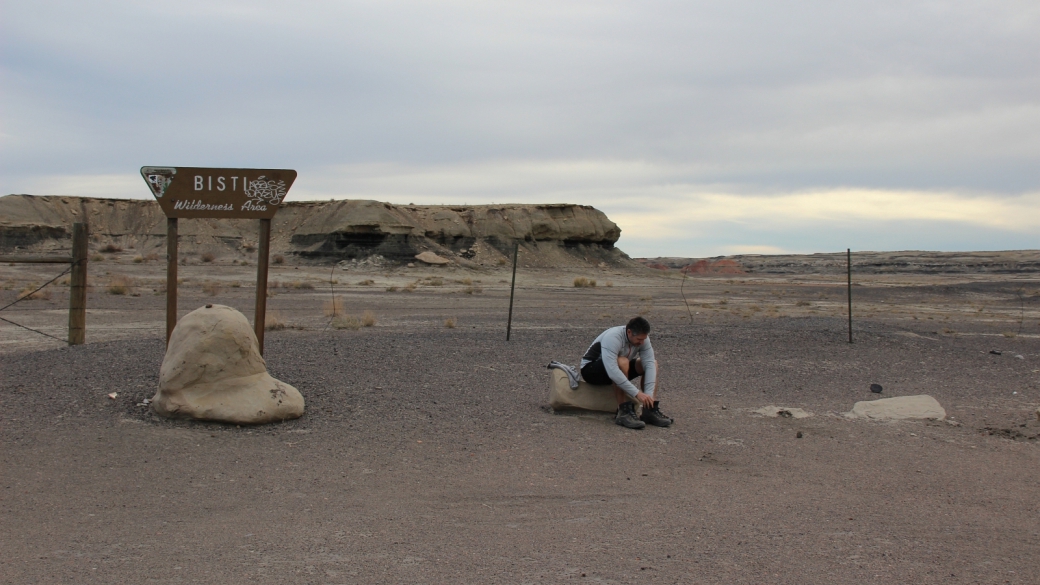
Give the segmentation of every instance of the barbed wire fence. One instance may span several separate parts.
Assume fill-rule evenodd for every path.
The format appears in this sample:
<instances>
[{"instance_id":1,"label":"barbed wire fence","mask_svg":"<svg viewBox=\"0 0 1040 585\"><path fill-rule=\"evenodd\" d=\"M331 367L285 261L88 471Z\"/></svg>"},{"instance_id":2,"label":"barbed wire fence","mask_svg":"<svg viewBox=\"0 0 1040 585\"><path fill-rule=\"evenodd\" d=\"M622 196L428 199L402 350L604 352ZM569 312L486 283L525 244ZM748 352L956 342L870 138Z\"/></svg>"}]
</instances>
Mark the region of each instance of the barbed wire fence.
<instances>
[{"instance_id":1,"label":"barbed wire fence","mask_svg":"<svg viewBox=\"0 0 1040 585\"><path fill-rule=\"evenodd\" d=\"M612 292L627 298L630 308L620 309L642 313L646 309L659 312L679 310L691 324L696 320L694 312L720 316L751 318L795 314L802 316L841 317L844 283L835 278L814 280L809 273L800 281L783 283L783 292L771 291L775 298L766 298L765 289L777 289L778 285L755 283L756 274L711 275L707 278L692 275L682 268L676 278L675 299L668 300L666 283L655 285L653 293L657 298L642 297L643 303L633 300L633 287L619 287ZM932 298L917 305L929 304L940 309L954 300L961 304L975 304L983 308L975 314L1000 323L1005 330L996 333L1021 335L1030 332L1033 309L1040 301L1040 289L1027 283L1010 288L1005 286L993 287L985 299L973 300L965 293L956 287L940 290L924 289ZM298 291L279 281L281 277L274 275L273 295L301 292L309 295L300 306L272 305L271 309L302 317L309 325L292 328L314 329L318 319L317 329L324 333L333 328L333 324L343 311L343 305L336 300L343 294L377 293L373 285L342 283L343 275L353 273L337 261L332 261L325 284L313 277L314 265L299 279L319 285L328 284L327 292L319 296L310 288L302 288ZM533 284L520 280L517 287L517 309L522 320L529 320L530 316L560 310L566 302L576 301L575 295L563 291L570 286L565 275L558 285ZM877 306L893 307L906 300L898 297L904 289L887 286L871 286L866 299L857 294L857 305L863 307L860 317L871 318L878 317ZM54 284L76 267L71 265L39 286L23 291L17 298L1 307L0 311L17 311L23 313L36 310L53 312L53 307L29 308L25 304L35 294ZM596 295L586 295L589 302L579 301L575 303L590 312L605 312L624 306L610 300L615 294L605 295L608 283L600 282L598 287L585 285L587 291L599 290ZM414 303L415 314L431 315L441 311L447 313L459 310L459 298L444 297L443 302L426 294L422 303ZM127 295L113 293L102 303L111 311L114 304L119 312L127 315L147 313L154 314L163 309L157 302L155 307L119 302ZM20 323L8 315L0 316L4 323L60 342L64 340L44 330L49 328ZM106 329L112 331L140 331L143 327L133 319L123 319L124 323L106 324ZM449 292L444 288L432 285L423 278L414 278L419 290ZM490 298L472 305L478 306L484 321L491 315ZM485 284L496 297L508 295L508 285ZM570 267L560 269L561 274L588 272L594 268L585 269ZM1017 319L1011 323L1009 302L1015 305ZM93 275L91 289L96 291L101 276ZM210 261L194 262L193 266L220 266ZM504 303L501 308L504 331L506 307ZM374 274L383 270L371 267L365 274ZM922 322L933 318L922 313L919 318ZM400 280L404 275L397 271L392 278ZM161 330L161 324L156 322L154 329ZM936 316L938 331L943 329ZM103 267L123 265L114 262ZM227 275L214 274L216 280ZM495 277L501 277L504 273L495 273ZM161 288L157 287L156 294L161 294ZM149 234L135 234L142 238ZM389 272L398 268L386 268ZM109 270L112 279L114 270ZM475 298L468 295L463 299Z\"/></svg>"}]
</instances>

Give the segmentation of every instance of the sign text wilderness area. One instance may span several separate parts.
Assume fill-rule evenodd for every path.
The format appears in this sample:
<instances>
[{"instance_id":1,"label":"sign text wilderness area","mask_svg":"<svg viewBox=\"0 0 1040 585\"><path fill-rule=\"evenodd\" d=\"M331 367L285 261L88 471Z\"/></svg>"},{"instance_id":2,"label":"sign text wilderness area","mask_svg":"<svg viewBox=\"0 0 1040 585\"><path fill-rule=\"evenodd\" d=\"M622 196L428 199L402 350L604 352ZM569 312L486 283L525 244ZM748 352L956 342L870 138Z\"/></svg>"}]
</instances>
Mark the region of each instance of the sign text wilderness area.
<instances>
[{"instance_id":1,"label":"sign text wilderness area","mask_svg":"<svg viewBox=\"0 0 1040 585\"><path fill-rule=\"evenodd\" d=\"M272 219L289 189L297 177L296 171L287 169L249 169L145 166L140 172L168 218L223 218Z\"/></svg>"}]
</instances>

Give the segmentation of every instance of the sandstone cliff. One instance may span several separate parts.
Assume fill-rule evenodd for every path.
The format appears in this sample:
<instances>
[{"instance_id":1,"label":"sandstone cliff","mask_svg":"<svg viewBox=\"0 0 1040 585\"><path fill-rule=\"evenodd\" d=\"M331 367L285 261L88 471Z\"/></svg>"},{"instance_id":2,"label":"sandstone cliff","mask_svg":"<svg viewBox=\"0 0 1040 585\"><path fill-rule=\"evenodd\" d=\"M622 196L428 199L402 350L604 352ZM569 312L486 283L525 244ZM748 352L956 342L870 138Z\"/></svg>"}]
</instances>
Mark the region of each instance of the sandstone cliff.
<instances>
[{"instance_id":1,"label":"sandstone cliff","mask_svg":"<svg viewBox=\"0 0 1040 585\"><path fill-rule=\"evenodd\" d=\"M456 206L405 206L366 200L337 200L325 202L287 202L272 222L272 253L314 260L351 260L379 256L393 262L409 262L421 251L432 251L464 265L499 265L517 243L531 253L529 266L552 266L580 262L634 265L628 257L614 247L621 230L601 212L591 207L572 204ZM165 252L166 220L156 201L146 200L109 199L56 196L8 195L0 198L0 251L5 253L67 248L72 222L87 221L94 246L112 245L146 252ZM181 254L245 254L256 249L257 221L196 219L179 221Z\"/></svg>"}]
</instances>

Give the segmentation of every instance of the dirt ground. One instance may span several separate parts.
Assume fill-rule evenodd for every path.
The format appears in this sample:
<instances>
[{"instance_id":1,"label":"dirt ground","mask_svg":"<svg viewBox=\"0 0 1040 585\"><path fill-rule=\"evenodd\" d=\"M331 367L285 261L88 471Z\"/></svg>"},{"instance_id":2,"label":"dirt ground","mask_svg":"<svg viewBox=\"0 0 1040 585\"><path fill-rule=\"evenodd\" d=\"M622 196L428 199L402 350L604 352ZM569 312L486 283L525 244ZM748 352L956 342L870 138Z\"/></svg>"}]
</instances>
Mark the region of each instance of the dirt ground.
<instances>
[{"instance_id":1,"label":"dirt ground","mask_svg":"<svg viewBox=\"0 0 1040 585\"><path fill-rule=\"evenodd\" d=\"M162 264L113 257L91 265L87 345L70 347L0 321L0 583L751 583L1040 583L1040 307L1040 276L887 275L856 279L854 344L847 343L844 282L837 277L737 275L680 279L674 275L520 271L510 342L505 340L510 274L443 269L273 265L269 310L285 328L266 332L266 358L272 375L299 388L308 403L304 418L275 425L243 427L158 419L141 402L154 394L164 350ZM576 362L596 334L639 313L648 316L661 366L662 408L677 421L670 429L623 430L606 414L551 413L546 407L549 360ZM254 266L197 264L181 267L181 314L207 303L231 304L252 318ZM946 408L948 421L876 423L844 419L855 401L874 399L871 383L882 384L884 397L930 393ZM19 302L0 316L63 337L68 289L58 285L48 298ZM53 266L0 266L0 307L60 270ZM374 327L336 328L325 313L333 293L354 316L371 311ZM804 408L811 418L766 418L751 411L769 405ZM597 280L596 287L573 287L579 275Z\"/></svg>"}]
</instances>

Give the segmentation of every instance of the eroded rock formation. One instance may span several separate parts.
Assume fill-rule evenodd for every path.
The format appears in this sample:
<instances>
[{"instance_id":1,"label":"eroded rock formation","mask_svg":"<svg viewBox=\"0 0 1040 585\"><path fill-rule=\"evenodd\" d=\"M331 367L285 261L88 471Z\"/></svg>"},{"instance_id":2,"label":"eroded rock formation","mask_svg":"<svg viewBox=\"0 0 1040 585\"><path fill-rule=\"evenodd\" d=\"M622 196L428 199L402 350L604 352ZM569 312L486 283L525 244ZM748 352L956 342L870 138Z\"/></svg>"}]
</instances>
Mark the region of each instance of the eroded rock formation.
<instances>
[{"instance_id":1,"label":"eroded rock formation","mask_svg":"<svg viewBox=\"0 0 1040 585\"><path fill-rule=\"evenodd\" d=\"M629 258L614 247L621 230L601 212L588 206L566 204L455 206L405 206L366 200L336 200L325 202L286 202L272 223L272 254L292 255L304 259L327 260L350 260L378 256L394 262L412 262L416 254L430 251L464 265L495 265L511 254L515 243L529 252L532 265L556 265L560 262L577 261L592 263L632 264ZM68 246L72 222L86 221L90 226L92 242L161 253L165 250L166 220L155 201L48 196L10 195L0 198L0 251L9 252ZM256 221L195 219L179 221L181 254L242 252L255 250L257 235Z\"/></svg>"}]
</instances>

